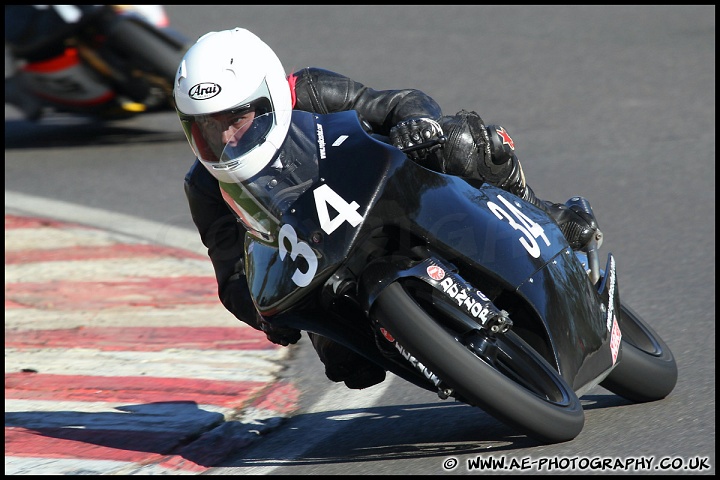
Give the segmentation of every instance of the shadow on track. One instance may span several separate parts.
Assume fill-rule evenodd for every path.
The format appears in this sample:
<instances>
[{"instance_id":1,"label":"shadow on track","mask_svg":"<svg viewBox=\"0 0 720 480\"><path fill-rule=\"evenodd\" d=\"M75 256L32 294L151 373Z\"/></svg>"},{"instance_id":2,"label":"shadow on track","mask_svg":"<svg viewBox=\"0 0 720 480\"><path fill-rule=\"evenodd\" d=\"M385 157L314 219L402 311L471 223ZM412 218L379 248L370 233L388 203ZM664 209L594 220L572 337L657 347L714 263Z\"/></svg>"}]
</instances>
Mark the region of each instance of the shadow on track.
<instances>
[{"instance_id":1,"label":"shadow on track","mask_svg":"<svg viewBox=\"0 0 720 480\"><path fill-rule=\"evenodd\" d=\"M175 132L157 131L140 128L134 128L117 124L94 121L89 119L84 119L57 117L59 118L35 123L24 120L5 120L5 150L45 147L74 147L90 145L114 145L132 143L161 143L182 141L186 140L180 129Z\"/></svg>"},{"instance_id":2,"label":"shadow on track","mask_svg":"<svg viewBox=\"0 0 720 480\"><path fill-rule=\"evenodd\" d=\"M417 459L423 458L502 453L541 446L537 441L516 432L482 411L458 402L440 403L411 404L361 409L336 410L319 413L297 415L286 421L281 431L273 431L262 441L273 443L273 437L278 436L278 441L288 446L289 450L262 443L245 454L216 467L283 467ZM630 404L625 400L614 395L589 395L582 398L584 409L589 410L609 408ZM308 445L308 439L324 435L330 433L306 450L302 446L298 452L293 448L300 444ZM344 422L348 425L338 429L331 425L337 422Z\"/></svg>"},{"instance_id":3,"label":"shadow on track","mask_svg":"<svg viewBox=\"0 0 720 480\"><path fill-rule=\"evenodd\" d=\"M115 412L43 411L5 412L5 429L10 428L10 436L25 435L22 431L45 437L85 443L124 451L176 456L204 467L268 467L409 459L500 452L538 446L534 440L514 432L488 415L458 402L439 404L412 404L362 409L350 409L298 415L289 419L275 417L251 423L224 420L222 414L205 411L191 400L118 406ZM289 430L301 445L301 439L326 431L353 437L339 442L332 433L295 457L278 448L260 448L250 451L240 460L235 456L263 436L265 442L272 441L272 432L282 423L285 442ZM604 408L626 403L617 396L591 396L592 408ZM345 422L343 428L338 431L335 426L339 422ZM377 435L380 424L383 435Z\"/></svg>"}]
</instances>

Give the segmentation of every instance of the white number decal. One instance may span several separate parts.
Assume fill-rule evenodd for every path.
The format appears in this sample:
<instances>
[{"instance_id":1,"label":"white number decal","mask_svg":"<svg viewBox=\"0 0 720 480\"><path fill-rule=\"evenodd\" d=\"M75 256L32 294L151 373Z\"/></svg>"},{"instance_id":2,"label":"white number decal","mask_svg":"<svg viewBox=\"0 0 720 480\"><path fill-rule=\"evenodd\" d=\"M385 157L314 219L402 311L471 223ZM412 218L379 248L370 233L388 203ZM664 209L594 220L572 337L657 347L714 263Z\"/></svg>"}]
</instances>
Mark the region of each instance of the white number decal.
<instances>
[{"instance_id":1,"label":"white number decal","mask_svg":"<svg viewBox=\"0 0 720 480\"><path fill-rule=\"evenodd\" d=\"M541 225L538 224L530 219L505 198L498 194L498 199L505 205L514 217L507 213L503 208L492 202L488 202L488 206L493 213L500 219L506 219L515 230L519 230L524 236L518 240L533 258L538 258L540 254L540 249L536 239L541 237L547 246L551 245Z\"/></svg>"},{"instance_id":2,"label":"white number decal","mask_svg":"<svg viewBox=\"0 0 720 480\"><path fill-rule=\"evenodd\" d=\"M329 235L345 221L351 224L353 227L358 225L364 219L356 210L360 207L355 201L348 203L338 194L326 184L324 184L313 191L314 195L316 207L321 228ZM334 208L339 213L331 220L328 205Z\"/></svg>"},{"instance_id":3,"label":"white number decal","mask_svg":"<svg viewBox=\"0 0 720 480\"><path fill-rule=\"evenodd\" d=\"M303 257L308 264L308 268L306 272L301 272L298 268L292 277L293 282L302 288L310 284L318 268L318 261L316 256L310 246L306 242L298 241L296 231L288 224L284 224L280 230L278 239L279 243L279 255L281 260L284 260L287 253L290 252L290 257L293 261L299 256ZM287 250L285 244L286 238L290 243L290 249Z\"/></svg>"},{"instance_id":4,"label":"white number decal","mask_svg":"<svg viewBox=\"0 0 720 480\"><path fill-rule=\"evenodd\" d=\"M357 211L359 205L355 202L348 203L325 183L313 192L321 228L329 235L345 221L356 227L364 219ZM293 283L301 287L309 286L318 268L318 259L311 247L305 242L298 240L296 231L290 224L284 224L280 229L278 238L280 258L283 262L288 252L293 261L299 256L305 259L308 265L307 271L303 272L298 268L292 276ZM331 219L328 205L334 208L338 213L335 218ZM286 240L290 243L290 248L286 248Z\"/></svg>"}]
</instances>

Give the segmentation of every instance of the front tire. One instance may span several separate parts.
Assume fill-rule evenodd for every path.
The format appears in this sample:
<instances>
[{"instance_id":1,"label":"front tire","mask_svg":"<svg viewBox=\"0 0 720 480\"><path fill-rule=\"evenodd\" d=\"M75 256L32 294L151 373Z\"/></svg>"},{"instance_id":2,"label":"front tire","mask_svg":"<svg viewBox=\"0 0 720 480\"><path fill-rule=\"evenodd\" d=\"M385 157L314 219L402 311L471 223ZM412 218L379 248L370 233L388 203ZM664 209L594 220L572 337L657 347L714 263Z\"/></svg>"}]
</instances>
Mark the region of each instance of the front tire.
<instances>
[{"instance_id":1,"label":"front tire","mask_svg":"<svg viewBox=\"0 0 720 480\"><path fill-rule=\"evenodd\" d=\"M556 443L572 440L580 433L584 425L584 413L577 395L548 362L512 331L492 337L477 329L469 338L458 339L456 335L439 324L413 297L399 282L387 286L379 295L370 315L387 329L398 342L442 380L443 384L449 386L462 401L481 408L507 424L545 443ZM495 355L479 355L473 346L484 344Z\"/></svg>"},{"instance_id":2,"label":"front tire","mask_svg":"<svg viewBox=\"0 0 720 480\"><path fill-rule=\"evenodd\" d=\"M675 387L678 373L675 359L669 348L656 332L634 311L625 305L621 305L619 323L622 334L621 358L618 364L600 385L610 391L631 401L640 403L654 401L665 398Z\"/></svg>"}]
</instances>

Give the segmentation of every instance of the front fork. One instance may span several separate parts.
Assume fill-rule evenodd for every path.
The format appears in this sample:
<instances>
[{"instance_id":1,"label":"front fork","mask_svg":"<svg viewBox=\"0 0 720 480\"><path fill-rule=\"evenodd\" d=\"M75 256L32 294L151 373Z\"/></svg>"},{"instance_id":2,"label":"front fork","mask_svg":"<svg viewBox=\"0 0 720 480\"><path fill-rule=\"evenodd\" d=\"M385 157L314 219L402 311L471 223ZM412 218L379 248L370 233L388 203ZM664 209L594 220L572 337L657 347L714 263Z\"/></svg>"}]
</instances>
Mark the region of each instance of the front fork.
<instances>
[{"instance_id":1,"label":"front fork","mask_svg":"<svg viewBox=\"0 0 720 480\"><path fill-rule=\"evenodd\" d=\"M364 306L366 314L370 311L370 307L381 291L388 285L396 281L411 282L431 288L433 304L452 325L453 329L459 332L475 330L479 328L492 334L503 333L511 328L512 323L506 311L498 309L484 293L473 286L458 274L454 266L426 250L419 262L406 258L400 259L381 259L368 266L363 274L364 280L361 284L364 290L361 296L366 302Z\"/></svg>"},{"instance_id":2,"label":"front fork","mask_svg":"<svg viewBox=\"0 0 720 480\"><path fill-rule=\"evenodd\" d=\"M382 259L369 266L364 273L364 280L361 284L365 290L361 297L367 300L366 313L383 288L393 282L399 281L409 286L414 283L415 288L426 289L431 286L432 307L439 312L443 322L458 338L464 344L477 355L494 364L498 351L493 339L495 335L507 332L513 325L507 311L498 309L487 296L464 279L458 274L455 267L424 248L420 255L422 260L416 261L406 258L399 260ZM380 325L376 325L381 336L390 342L410 366L418 370L435 385L439 397L444 400L453 394L453 390L444 385L433 373L428 371L414 356L395 341L391 334Z\"/></svg>"}]
</instances>

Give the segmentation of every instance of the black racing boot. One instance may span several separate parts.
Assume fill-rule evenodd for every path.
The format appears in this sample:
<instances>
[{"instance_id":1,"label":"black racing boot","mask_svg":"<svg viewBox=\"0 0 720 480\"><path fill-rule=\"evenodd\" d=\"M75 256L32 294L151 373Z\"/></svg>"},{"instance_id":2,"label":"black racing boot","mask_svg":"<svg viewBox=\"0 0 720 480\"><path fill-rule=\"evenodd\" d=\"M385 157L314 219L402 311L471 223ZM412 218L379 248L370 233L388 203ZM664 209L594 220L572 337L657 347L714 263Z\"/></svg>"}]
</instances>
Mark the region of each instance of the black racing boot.
<instances>
[{"instance_id":1,"label":"black racing boot","mask_svg":"<svg viewBox=\"0 0 720 480\"><path fill-rule=\"evenodd\" d=\"M342 345L318 334L310 333L309 336L318 356L325 366L325 372L328 379L334 382L344 382L349 389L363 389L383 382L386 377L385 369Z\"/></svg>"},{"instance_id":2,"label":"black racing boot","mask_svg":"<svg viewBox=\"0 0 720 480\"><path fill-rule=\"evenodd\" d=\"M580 204L571 200L565 204L543 201L537 198L533 191L526 183L522 167L514 151L514 142L504 128L498 125L490 125L486 127L488 135L488 143L486 149L486 155L489 153L493 163L497 165L508 165L510 172L504 181L500 183L499 187L546 211L556 222L573 250L582 250L598 233L598 225L588 203L585 211Z\"/></svg>"},{"instance_id":3,"label":"black racing boot","mask_svg":"<svg viewBox=\"0 0 720 480\"><path fill-rule=\"evenodd\" d=\"M556 222L573 250L581 250L590 243L591 240L598 235L598 226L595 217L584 211L577 205L571 205L542 201L537 198L531 188L527 184L525 193L521 198L545 210Z\"/></svg>"}]
</instances>

